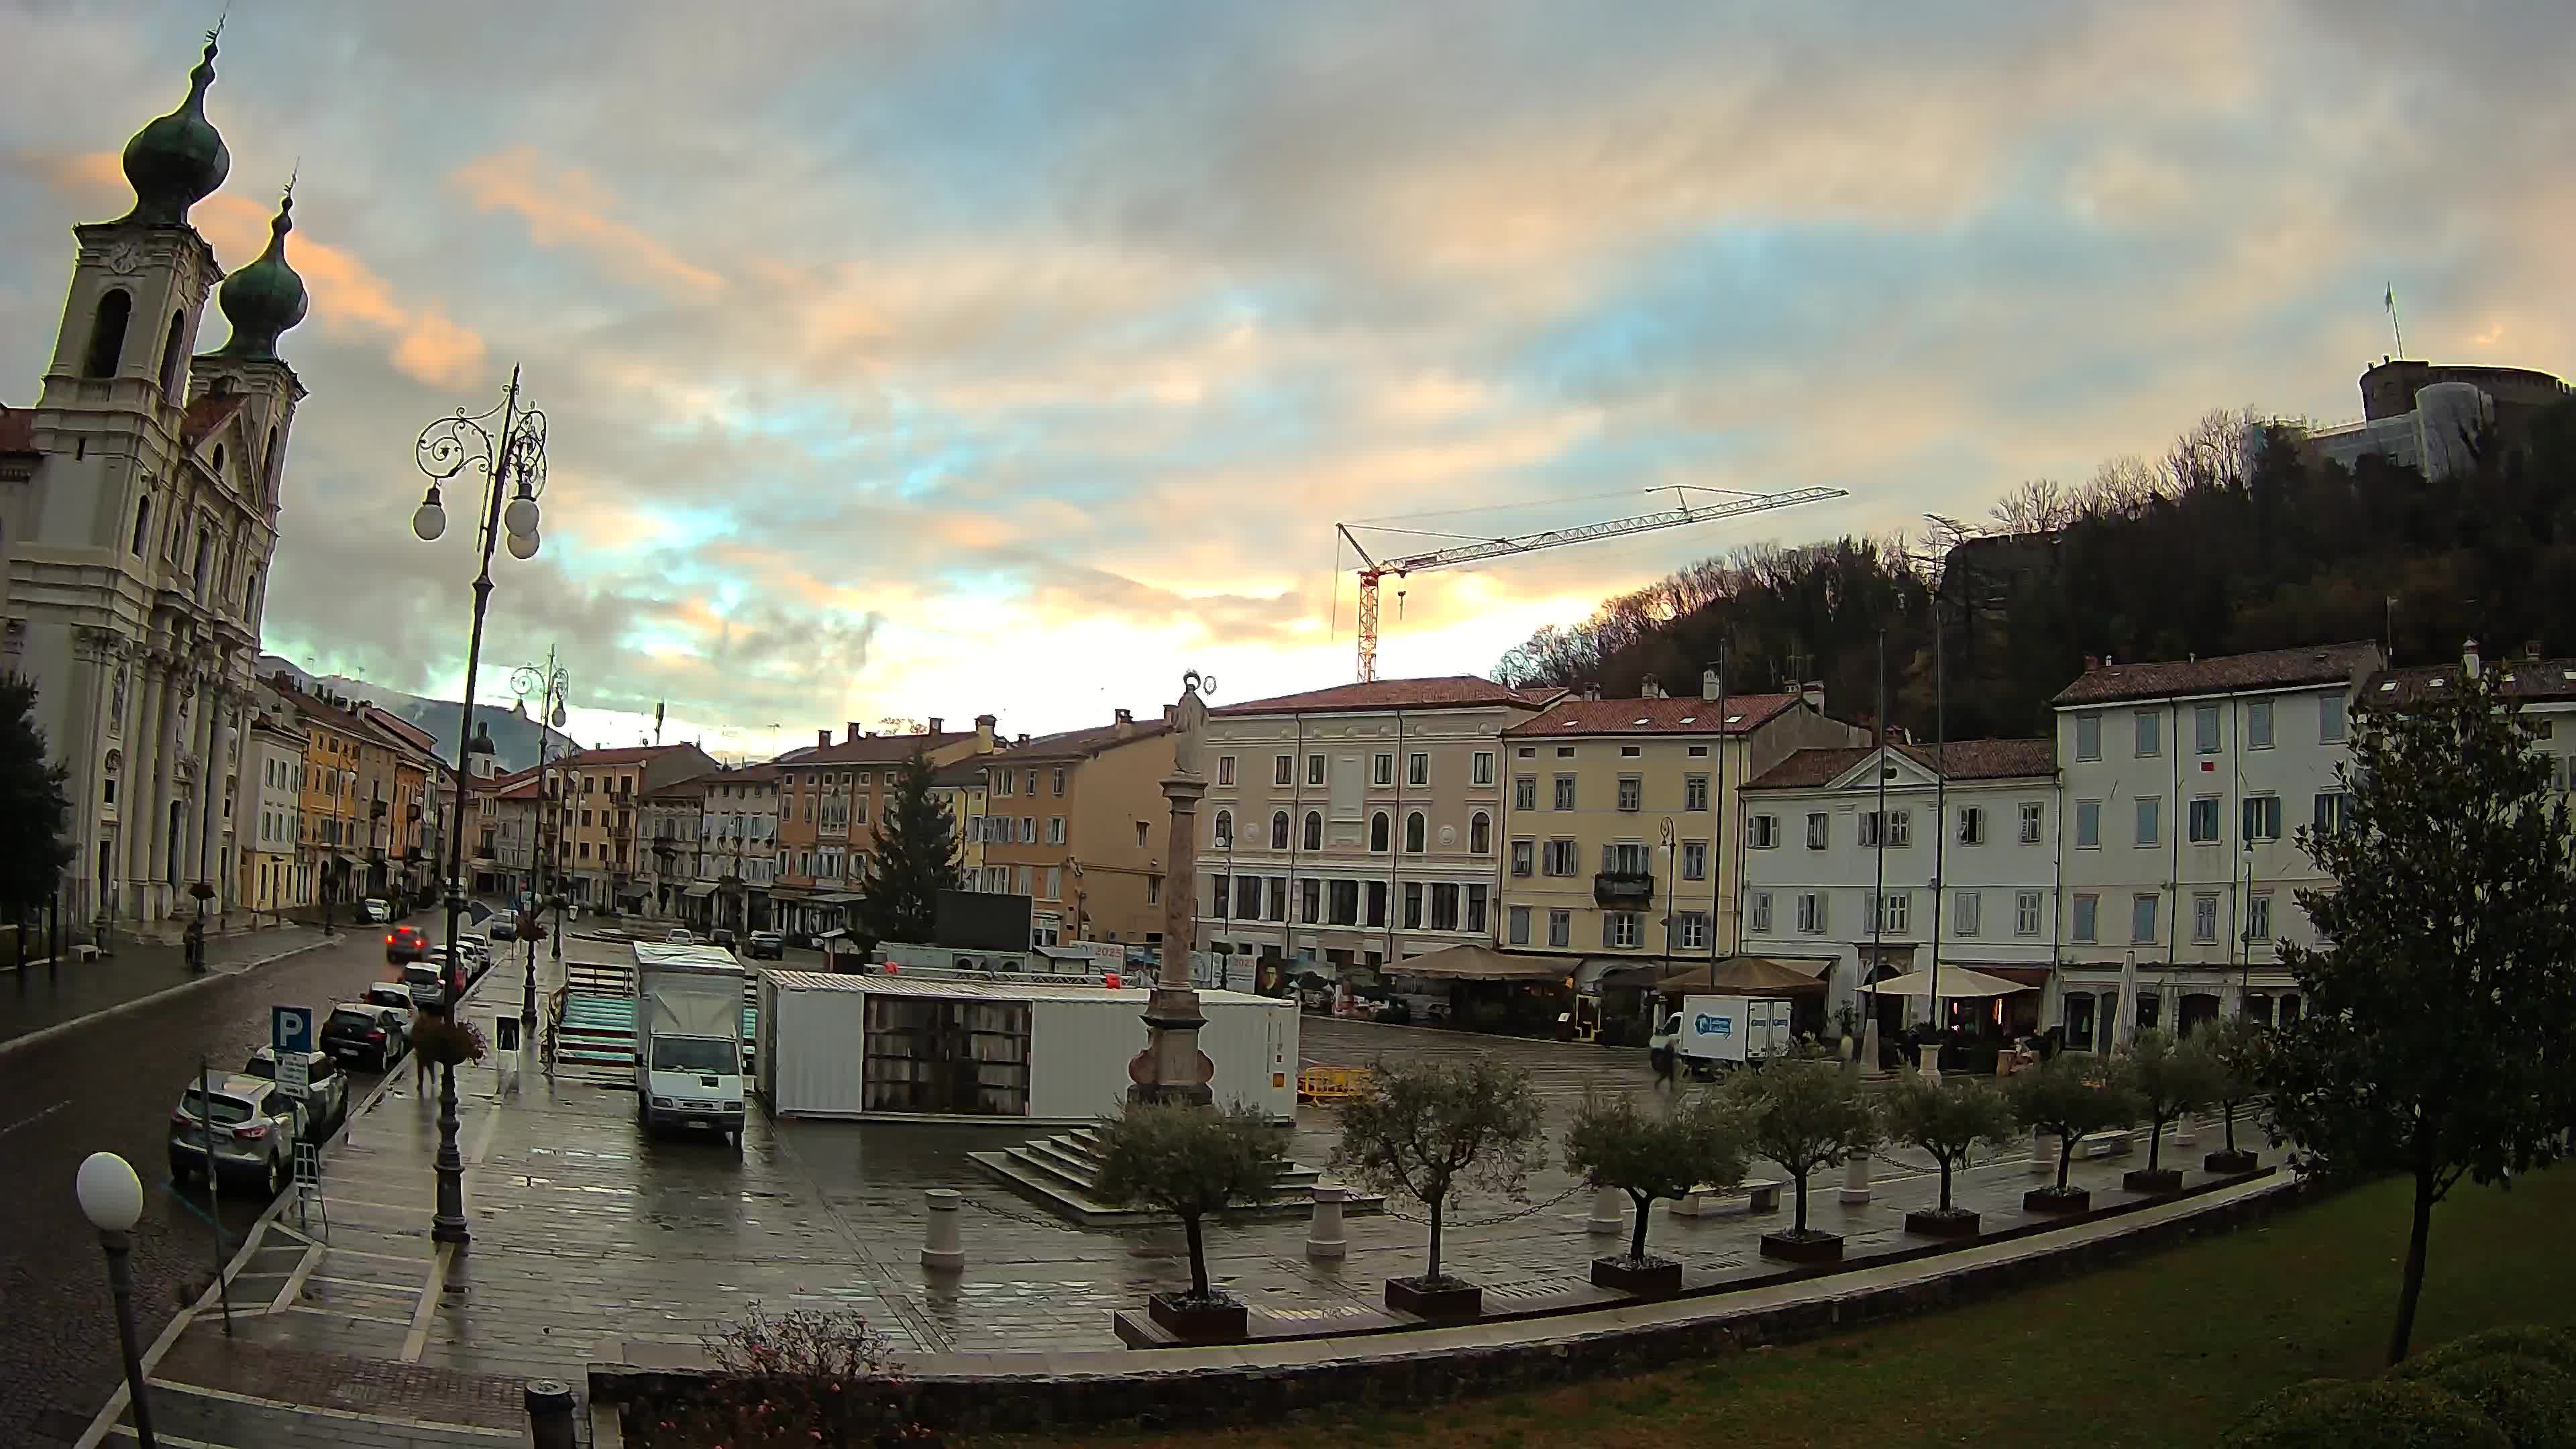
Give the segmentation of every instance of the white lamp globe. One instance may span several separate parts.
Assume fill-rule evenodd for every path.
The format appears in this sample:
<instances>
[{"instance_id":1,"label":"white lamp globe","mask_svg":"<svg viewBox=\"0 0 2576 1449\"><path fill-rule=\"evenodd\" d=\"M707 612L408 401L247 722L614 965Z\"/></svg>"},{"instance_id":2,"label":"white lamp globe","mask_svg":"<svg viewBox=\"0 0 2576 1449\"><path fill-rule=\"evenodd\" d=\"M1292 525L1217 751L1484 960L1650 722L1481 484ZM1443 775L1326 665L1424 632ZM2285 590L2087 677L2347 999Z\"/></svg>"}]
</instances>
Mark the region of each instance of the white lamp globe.
<instances>
[{"instance_id":1,"label":"white lamp globe","mask_svg":"<svg viewBox=\"0 0 2576 1449\"><path fill-rule=\"evenodd\" d=\"M434 541L442 536L445 524L443 509L434 486L416 511L412 523L416 537L425 542Z\"/></svg>"},{"instance_id":2,"label":"white lamp globe","mask_svg":"<svg viewBox=\"0 0 2576 1449\"><path fill-rule=\"evenodd\" d=\"M88 1156L77 1170L75 1190L82 1211L93 1226L104 1233L130 1231L140 1219L144 1204L143 1189L136 1172L124 1159L113 1152L101 1151Z\"/></svg>"},{"instance_id":3,"label":"white lamp globe","mask_svg":"<svg viewBox=\"0 0 2576 1449\"><path fill-rule=\"evenodd\" d=\"M508 534L534 537L538 532L540 520L539 506L533 496L523 493L507 504L503 514L505 529Z\"/></svg>"},{"instance_id":4,"label":"white lamp globe","mask_svg":"<svg viewBox=\"0 0 2576 1449\"><path fill-rule=\"evenodd\" d=\"M534 532L521 533L513 532L507 536L506 545L509 552L516 559L525 560L534 557L539 550L540 543L539 536Z\"/></svg>"}]
</instances>

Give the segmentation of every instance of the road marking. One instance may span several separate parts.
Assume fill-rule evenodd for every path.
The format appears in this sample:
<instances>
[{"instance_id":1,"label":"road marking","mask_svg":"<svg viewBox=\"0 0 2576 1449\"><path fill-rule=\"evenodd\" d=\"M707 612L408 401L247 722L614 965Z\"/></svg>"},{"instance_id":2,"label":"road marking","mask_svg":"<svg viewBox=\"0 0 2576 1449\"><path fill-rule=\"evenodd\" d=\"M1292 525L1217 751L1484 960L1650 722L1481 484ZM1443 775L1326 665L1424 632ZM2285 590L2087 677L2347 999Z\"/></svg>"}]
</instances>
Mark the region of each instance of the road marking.
<instances>
[{"instance_id":1,"label":"road marking","mask_svg":"<svg viewBox=\"0 0 2576 1449\"><path fill-rule=\"evenodd\" d=\"M409 1296L418 1291L416 1285L383 1283L377 1281L345 1278L314 1273L310 1281L371 1290L391 1296Z\"/></svg>"},{"instance_id":2,"label":"road marking","mask_svg":"<svg viewBox=\"0 0 2576 1449\"><path fill-rule=\"evenodd\" d=\"M319 1262L324 1250L318 1246L308 1246L300 1256L298 1263L268 1310L272 1313L293 1305L303 1285Z\"/></svg>"},{"instance_id":3,"label":"road marking","mask_svg":"<svg viewBox=\"0 0 2576 1449\"><path fill-rule=\"evenodd\" d=\"M212 1442L172 1435L168 1433L156 1431L155 1440L157 1444L174 1446L178 1449L231 1449L231 1446L217 1444ZM139 1434L129 1426L120 1423L112 1431L113 1436L139 1441Z\"/></svg>"},{"instance_id":4,"label":"road marking","mask_svg":"<svg viewBox=\"0 0 2576 1449\"><path fill-rule=\"evenodd\" d=\"M404 1343L401 1358L405 1363L417 1363L426 1346L426 1340L455 1249L453 1243L441 1243L427 1280L424 1285Z\"/></svg>"},{"instance_id":5,"label":"road marking","mask_svg":"<svg viewBox=\"0 0 2576 1449\"><path fill-rule=\"evenodd\" d=\"M304 1313L346 1322L364 1322L396 1327L408 1327L411 1321L407 1319L360 1313L348 1310L297 1304L286 1305L279 1311Z\"/></svg>"},{"instance_id":6,"label":"road marking","mask_svg":"<svg viewBox=\"0 0 2576 1449\"><path fill-rule=\"evenodd\" d=\"M42 1109L24 1119L5 1128L0 1128L0 1137L29 1126L67 1107L70 1103L65 1099Z\"/></svg>"},{"instance_id":7,"label":"road marking","mask_svg":"<svg viewBox=\"0 0 2576 1449\"><path fill-rule=\"evenodd\" d=\"M519 1428L502 1429L489 1426L366 1413L333 1407L266 1398L180 1381L153 1379L148 1382L155 1392L168 1391L298 1415L308 1415L359 1423L428 1430L525 1443L525 1429ZM175 1442L156 1432L156 1439Z\"/></svg>"}]
</instances>

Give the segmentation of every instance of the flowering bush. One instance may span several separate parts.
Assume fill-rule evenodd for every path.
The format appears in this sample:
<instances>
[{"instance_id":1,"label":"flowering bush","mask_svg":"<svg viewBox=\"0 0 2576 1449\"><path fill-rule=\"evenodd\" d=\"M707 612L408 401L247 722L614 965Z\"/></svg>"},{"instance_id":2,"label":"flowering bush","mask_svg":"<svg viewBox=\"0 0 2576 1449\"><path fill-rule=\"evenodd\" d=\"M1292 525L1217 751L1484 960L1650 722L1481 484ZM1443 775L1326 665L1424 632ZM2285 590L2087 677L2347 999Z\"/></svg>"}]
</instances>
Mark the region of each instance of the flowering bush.
<instances>
[{"instance_id":1,"label":"flowering bush","mask_svg":"<svg viewBox=\"0 0 2576 1449\"><path fill-rule=\"evenodd\" d=\"M626 1414L626 1440L642 1449L774 1449L929 1443L936 1437L904 1417L885 1391L894 1382L887 1339L863 1314L845 1310L793 1310L774 1316L756 1304L744 1316L704 1343L718 1374L665 1401L632 1407Z\"/></svg>"},{"instance_id":2,"label":"flowering bush","mask_svg":"<svg viewBox=\"0 0 2576 1449\"><path fill-rule=\"evenodd\" d=\"M481 1062L487 1054L487 1044L481 1031L470 1022L424 1013L412 1030L412 1046L424 1061L445 1067Z\"/></svg>"}]
</instances>

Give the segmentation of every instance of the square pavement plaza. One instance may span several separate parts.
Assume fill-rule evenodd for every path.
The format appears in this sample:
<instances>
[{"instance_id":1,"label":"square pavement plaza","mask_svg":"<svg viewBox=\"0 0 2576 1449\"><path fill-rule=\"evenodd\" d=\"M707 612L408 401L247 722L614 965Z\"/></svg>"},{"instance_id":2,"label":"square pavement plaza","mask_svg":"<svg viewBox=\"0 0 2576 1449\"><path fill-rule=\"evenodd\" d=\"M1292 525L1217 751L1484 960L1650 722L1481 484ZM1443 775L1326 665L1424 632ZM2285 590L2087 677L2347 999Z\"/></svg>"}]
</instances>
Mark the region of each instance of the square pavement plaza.
<instances>
[{"instance_id":1,"label":"square pavement plaza","mask_svg":"<svg viewBox=\"0 0 2576 1449\"><path fill-rule=\"evenodd\" d=\"M532 1377L583 1384L586 1364L632 1341L696 1344L751 1307L860 1309L908 1353L1114 1349L1111 1314L1188 1280L1178 1228L1076 1229L987 1178L963 1156L1064 1130L1050 1127L767 1120L754 1111L739 1158L711 1137L644 1140L628 1093L602 1081L526 1074L513 1093L491 1065L459 1072L470 1248L443 1253L430 1241L434 1112L414 1067L405 1063L323 1157L320 1201L273 1214L235 1281L232 1336L214 1312L195 1313L153 1373L184 1411L162 1430L216 1444L304 1443L282 1423L244 1431L242 1417L311 1406L313 1443L486 1443L522 1432L519 1385ZM1425 1229L1392 1213L1352 1215L1342 1263L1309 1262L1303 1217L1211 1225L1211 1271L1227 1288L1275 1314L1361 1318L1377 1306L1383 1279L1422 1271ZM1586 1230L1592 1202L1552 1154L1521 1204L1473 1196L1452 1205L1446 1265L1506 1299L1581 1284L1591 1257L1625 1243ZM1547 1103L1553 1139L1589 1087L1652 1091L1645 1052L1308 1017L1301 1019L1301 1055L1308 1064L1365 1064L1382 1056L1502 1055L1532 1072ZM1869 1202L1843 1206L1839 1171L1811 1182L1811 1221L1861 1251L1899 1237L1903 1212L1935 1202L1938 1179L1902 1151L1877 1163ZM1740 1271L1758 1262L1758 1234L1789 1222L1787 1193L1777 1214L1679 1218L1657 1205L1648 1247L1708 1273ZM938 1274L919 1266L925 1189L963 1191L965 1270ZM1958 1202L2016 1222L2021 1192L2037 1183L2019 1151L1960 1175ZM1301 1106L1292 1156L1322 1166L1336 1139L1331 1107ZM2076 1181L2111 1196L2139 1155L2076 1164ZM479 985L476 996L515 996L520 973L504 964ZM615 960L622 945L574 937L572 957ZM2167 1151L2179 1167L2214 1145L2205 1126L2201 1147Z\"/></svg>"}]
</instances>

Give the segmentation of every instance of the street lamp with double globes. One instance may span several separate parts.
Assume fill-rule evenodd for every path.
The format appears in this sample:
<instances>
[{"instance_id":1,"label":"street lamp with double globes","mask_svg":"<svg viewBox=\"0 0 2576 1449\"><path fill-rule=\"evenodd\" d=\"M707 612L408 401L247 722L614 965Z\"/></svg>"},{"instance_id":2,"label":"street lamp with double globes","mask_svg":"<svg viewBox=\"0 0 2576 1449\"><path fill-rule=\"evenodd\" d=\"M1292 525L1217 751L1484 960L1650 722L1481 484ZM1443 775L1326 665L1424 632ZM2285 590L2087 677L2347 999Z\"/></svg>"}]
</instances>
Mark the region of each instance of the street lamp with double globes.
<instances>
[{"instance_id":1,"label":"street lamp with double globes","mask_svg":"<svg viewBox=\"0 0 2576 1449\"><path fill-rule=\"evenodd\" d=\"M547 828L557 803L551 793L552 770L548 767L553 732L564 728L568 719L565 701L569 687L568 671L557 662L553 649L544 667L531 664L519 667L512 674L512 689L521 700L535 694L540 699L540 806L536 845L545 884L560 892L556 846L549 840ZM536 949L532 941L527 946L521 1021L524 1041L534 1041L537 1016ZM533 921L540 903L548 897L532 880L526 919ZM552 956L560 976L561 954L560 910L552 936Z\"/></svg>"},{"instance_id":2,"label":"street lamp with double globes","mask_svg":"<svg viewBox=\"0 0 2576 1449\"><path fill-rule=\"evenodd\" d=\"M461 825L467 813L479 657L492 581L491 558L505 531L512 557L532 558L539 548L539 498L545 486L547 419L541 410L520 405L520 372L514 367L501 404L480 414L455 413L424 428L416 443L416 464L431 481L411 522L416 537L430 543L444 535L446 520L439 484L479 471L484 489L477 517L478 573L472 584L473 601L459 730L455 816ZM453 1063L442 1064L433 1241L463 1245L471 1240L464 1209ZM446 865L446 987L441 1008L451 1014L467 983L458 944L465 902L461 828L450 832Z\"/></svg>"},{"instance_id":3,"label":"street lamp with double globes","mask_svg":"<svg viewBox=\"0 0 2576 1449\"><path fill-rule=\"evenodd\" d=\"M151 1424L145 1379L132 1305L132 1285L129 1263L130 1233L140 1218L144 1203L143 1188L133 1168L117 1153L102 1151L91 1154L76 1171L75 1194L84 1215L99 1234L107 1262L136 1437L144 1449L153 1449L156 1443Z\"/></svg>"}]
</instances>

